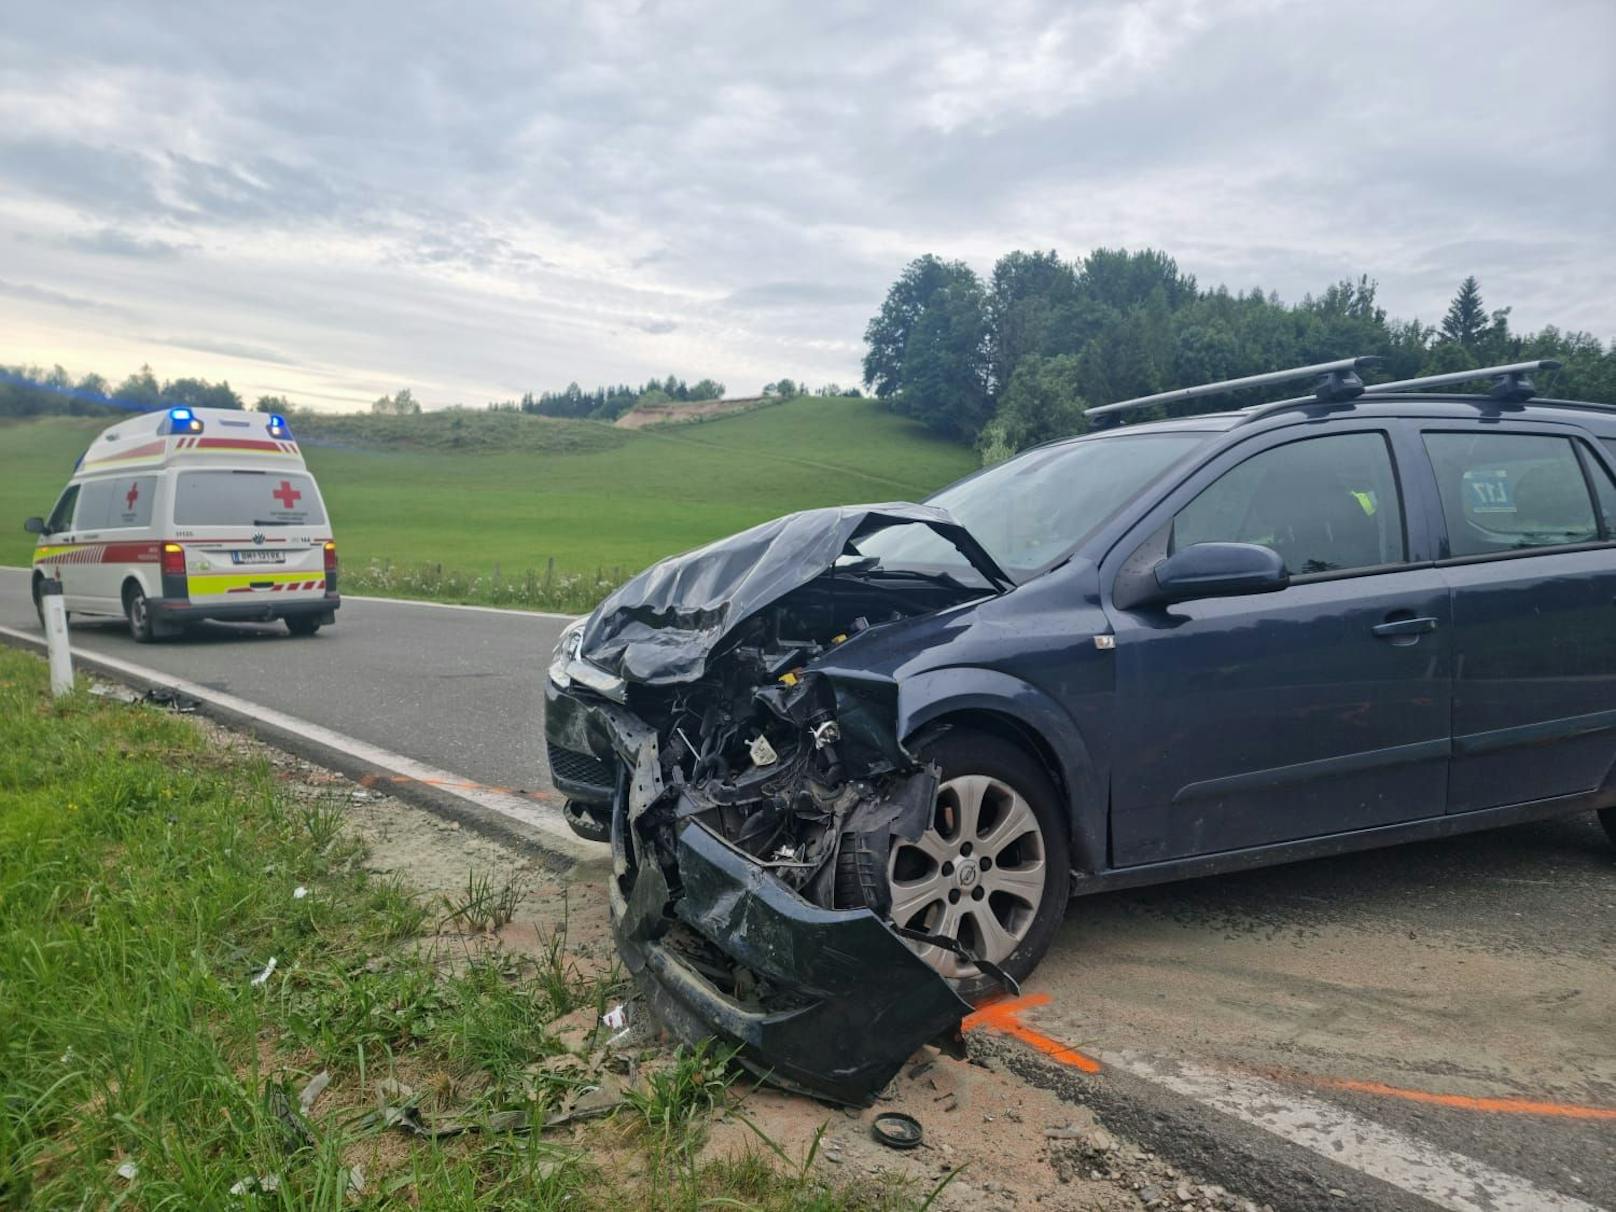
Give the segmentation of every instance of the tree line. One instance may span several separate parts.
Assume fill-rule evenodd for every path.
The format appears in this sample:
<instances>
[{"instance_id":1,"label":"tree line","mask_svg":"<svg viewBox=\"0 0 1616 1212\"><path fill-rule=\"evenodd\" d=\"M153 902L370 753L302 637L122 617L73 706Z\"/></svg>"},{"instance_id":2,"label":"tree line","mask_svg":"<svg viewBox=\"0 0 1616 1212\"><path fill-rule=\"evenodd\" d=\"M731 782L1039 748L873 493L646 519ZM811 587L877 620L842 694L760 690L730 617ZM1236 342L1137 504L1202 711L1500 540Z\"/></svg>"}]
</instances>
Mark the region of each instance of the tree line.
<instances>
[{"instance_id":1,"label":"tree line","mask_svg":"<svg viewBox=\"0 0 1616 1212\"><path fill-rule=\"evenodd\" d=\"M955 439L976 443L988 462L1053 438L1083 431L1090 406L1228 378L1370 353L1384 359L1371 381L1386 381L1538 358L1560 358L1565 368L1538 386L1557 396L1616 403L1616 352L1591 335L1548 326L1531 334L1511 331L1508 307L1488 311L1473 275L1462 282L1439 325L1390 318L1377 299L1377 283L1367 276L1341 281L1290 306L1260 288L1234 294L1225 287L1201 288L1167 253L1101 248L1074 262L1053 252L1011 252L998 261L986 283L964 262L925 255L906 266L867 327L864 381L889 407Z\"/></svg>"},{"instance_id":2,"label":"tree line","mask_svg":"<svg viewBox=\"0 0 1616 1212\"><path fill-rule=\"evenodd\" d=\"M50 414L91 415L149 411L174 406L244 409L244 400L224 379L215 384L200 378L186 377L160 382L148 364L115 385L96 372L74 379L60 364L47 370L29 365L0 365L0 416L21 417ZM261 396L254 406L261 412L290 411L292 405L282 396Z\"/></svg>"}]
</instances>

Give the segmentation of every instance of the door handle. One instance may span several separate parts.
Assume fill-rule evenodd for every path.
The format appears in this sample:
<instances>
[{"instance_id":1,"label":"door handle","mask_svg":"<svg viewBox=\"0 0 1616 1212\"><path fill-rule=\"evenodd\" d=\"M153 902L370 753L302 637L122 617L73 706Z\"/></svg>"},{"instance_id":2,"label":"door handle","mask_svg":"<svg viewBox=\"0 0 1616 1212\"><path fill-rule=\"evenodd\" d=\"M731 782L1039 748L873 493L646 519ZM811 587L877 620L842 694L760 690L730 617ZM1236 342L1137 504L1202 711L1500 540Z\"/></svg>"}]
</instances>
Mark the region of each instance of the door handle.
<instances>
[{"instance_id":1,"label":"door handle","mask_svg":"<svg viewBox=\"0 0 1616 1212\"><path fill-rule=\"evenodd\" d=\"M1381 638L1405 636L1415 636L1436 631L1440 621L1434 617L1413 617L1389 620L1371 628L1372 634Z\"/></svg>"}]
</instances>

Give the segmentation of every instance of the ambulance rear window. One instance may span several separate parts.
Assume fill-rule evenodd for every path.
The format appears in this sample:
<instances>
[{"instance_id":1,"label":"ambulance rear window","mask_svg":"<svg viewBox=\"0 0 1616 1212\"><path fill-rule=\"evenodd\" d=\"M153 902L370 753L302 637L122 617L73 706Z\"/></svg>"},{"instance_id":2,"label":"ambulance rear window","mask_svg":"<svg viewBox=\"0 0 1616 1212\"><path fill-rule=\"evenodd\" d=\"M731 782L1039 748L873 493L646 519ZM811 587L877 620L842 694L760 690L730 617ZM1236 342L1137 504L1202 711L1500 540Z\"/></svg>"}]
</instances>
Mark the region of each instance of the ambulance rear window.
<instances>
[{"instance_id":1,"label":"ambulance rear window","mask_svg":"<svg viewBox=\"0 0 1616 1212\"><path fill-rule=\"evenodd\" d=\"M183 526L225 526L248 527L322 525L326 519L311 477L297 473L209 470L182 472L177 479L174 512L174 523Z\"/></svg>"}]
</instances>

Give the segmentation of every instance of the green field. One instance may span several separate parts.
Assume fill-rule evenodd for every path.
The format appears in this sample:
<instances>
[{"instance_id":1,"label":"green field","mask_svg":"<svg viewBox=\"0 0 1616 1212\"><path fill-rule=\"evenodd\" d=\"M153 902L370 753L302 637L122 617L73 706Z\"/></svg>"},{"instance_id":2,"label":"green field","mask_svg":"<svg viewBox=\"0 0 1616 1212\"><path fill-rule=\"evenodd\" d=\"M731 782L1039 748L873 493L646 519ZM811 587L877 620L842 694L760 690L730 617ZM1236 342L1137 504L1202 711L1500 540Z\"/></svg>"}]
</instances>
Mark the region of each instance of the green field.
<instances>
[{"instance_id":1,"label":"green field","mask_svg":"<svg viewBox=\"0 0 1616 1212\"><path fill-rule=\"evenodd\" d=\"M732 417L694 424L629 432L590 422L559 422L511 414L435 414L422 418L323 418L300 434L331 511L349 590L575 609L600 597L602 583L611 584L654 561L783 513L826 504L919 499L977 466L974 451L932 435L873 400L805 398ZM24 515L46 512L78 455L104 420L53 419L0 425L0 563L25 564L33 544L19 526Z\"/></svg>"}]
</instances>

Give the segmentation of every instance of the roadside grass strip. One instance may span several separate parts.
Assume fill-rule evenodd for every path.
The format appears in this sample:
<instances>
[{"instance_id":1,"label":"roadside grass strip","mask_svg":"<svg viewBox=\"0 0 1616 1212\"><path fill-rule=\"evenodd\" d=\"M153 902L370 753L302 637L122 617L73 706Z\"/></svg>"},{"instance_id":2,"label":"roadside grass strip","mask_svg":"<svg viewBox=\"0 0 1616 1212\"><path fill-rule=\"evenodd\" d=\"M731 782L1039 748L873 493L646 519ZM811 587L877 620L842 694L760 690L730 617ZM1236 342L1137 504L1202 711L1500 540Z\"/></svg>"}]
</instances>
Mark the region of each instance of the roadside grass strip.
<instances>
[{"instance_id":1,"label":"roadside grass strip","mask_svg":"<svg viewBox=\"0 0 1616 1212\"><path fill-rule=\"evenodd\" d=\"M738 1102L728 1055L718 1050L610 1052L594 1030L585 1049L563 1040L559 1020L592 1023L622 991L618 971L585 978L569 960L563 926L537 955L505 951L491 938L528 890L472 873L464 893L428 903L397 881L365 870L361 845L343 830L341 802L290 796L264 760L226 753L189 720L80 691L53 703L42 660L0 649L0 1207L277 1208L897 1208L923 1205L925 1193L887 1184L832 1188L804 1166L773 1164L773 1141L729 1160L702 1160L705 1125Z\"/></svg>"}]
</instances>

